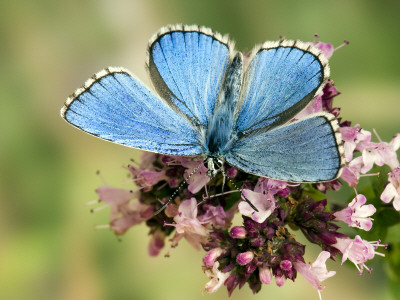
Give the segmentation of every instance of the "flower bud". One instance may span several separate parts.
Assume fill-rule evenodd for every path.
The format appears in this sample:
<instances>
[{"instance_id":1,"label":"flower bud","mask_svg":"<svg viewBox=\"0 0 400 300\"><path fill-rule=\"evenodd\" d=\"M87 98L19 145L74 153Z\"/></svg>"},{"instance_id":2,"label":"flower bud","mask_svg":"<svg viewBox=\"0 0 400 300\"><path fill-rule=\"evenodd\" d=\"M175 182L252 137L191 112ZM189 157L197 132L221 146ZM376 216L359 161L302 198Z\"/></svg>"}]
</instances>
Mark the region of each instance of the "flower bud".
<instances>
[{"instance_id":1,"label":"flower bud","mask_svg":"<svg viewBox=\"0 0 400 300\"><path fill-rule=\"evenodd\" d=\"M241 239L246 238L247 232L245 228L241 226L235 226L231 228L230 233L230 234L232 238Z\"/></svg>"},{"instance_id":2,"label":"flower bud","mask_svg":"<svg viewBox=\"0 0 400 300\"><path fill-rule=\"evenodd\" d=\"M227 172L227 176L232 179L236 177L238 173L238 170L236 168L232 167L230 168L228 168L226 174Z\"/></svg>"},{"instance_id":3,"label":"flower bud","mask_svg":"<svg viewBox=\"0 0 400 300\"><path fill-rule=\"evenodd\" d=\"M259 278L262 283L266 284L270 284L272 280L272 274L269 267L264 266L259 268Z\"/></svg>"},{"instance_id":4,"label":"flower bud","mask_svg":"<svg viewBox=\"0 0 400 300\"><path fill-rule=\"evenodd\" d=\"M221 255L223 250L220 248L215 248L211 250L204 256L203 261L206 266L209 267L213 266L217 258Z\"/></svg>"},{"instance_id":5,"label":"flower bud","mask_svg":"<svg viewBox=\"0 0 400 300\"><path fill-rule=\"evenodd\" d=\"M281 269L286 271L291 270L292 266L292 265L291 261L287 260L282 260L280 263L280 265Z\"/></svg>"},{"instance_id":6,"label":"flower bud","mask_svg":"<svg viewBox=\"0 0 400 300\"><path fill-rule=\"evenodd\" d=\"M254 255L252 251L248 251L241 253L236 256L236 260L238 264L243 265L243 266L246 265L252 261L254 257Z\"/></svg>"}]
</instances>

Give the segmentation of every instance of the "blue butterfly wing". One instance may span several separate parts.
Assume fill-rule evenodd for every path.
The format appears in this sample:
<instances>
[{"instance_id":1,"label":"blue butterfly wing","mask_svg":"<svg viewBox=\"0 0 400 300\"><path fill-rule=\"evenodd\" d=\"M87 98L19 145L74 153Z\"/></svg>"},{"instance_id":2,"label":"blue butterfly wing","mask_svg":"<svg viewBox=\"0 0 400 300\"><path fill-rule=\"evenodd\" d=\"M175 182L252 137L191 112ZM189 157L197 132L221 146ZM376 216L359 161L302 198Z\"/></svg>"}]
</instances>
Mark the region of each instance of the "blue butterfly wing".
<instances>
[{"instance_id":1,"label":"blue butterfly wing","mask_svg":"<svg viewBox=\"0 0 400 300\"><path fill-rule=\"evenodd\" d=\"M339 131L339 127L333 115L327 113L313 114L308 118L282 126L277 127L271 130L261 132L241 139L234 144L229 153L225 154L225 159L231 164L241 169L246 172L270 178L293 182L312 182L329 181L335 179L340 176L341 169L344 164L343 155L344 151Z\"/></svg>"},{"instance_id":2,"label":"blue butterfly wing","mask_svg":"<svg viewBox=\"0 0 400 300\"><path fill-rule=\"evenodd\" d=\"M154 152L173 155L199 155L204 151L200 141L200 134L191 124L159 98L152 93L126 70L121 68L108 68L96 74L90 79L68 99L61 111L62 117L77 128L93 135L109 141L131 147Z\"/></svg>"},{"instance_id":3,"label":"blue butterfly wing","mask_svg":"<svg viewBox=\"0 0 400 300\"><path fill-rule=\"evenodd\" d=\"M326 60L317 49L307 44L296 41L283 41L279 42L268 42L252 51L253 55L245 72L241 94L236 107L236 119L235 128L236 132L249 133L260 129L267 130L285 123L291 119L309 103L321 89L329 76L329 68Z\"/></svg>"},{"instance_id":4,"label":"blue butterfly wing","mask_svg":"<svg viewBox=\"0 0 400 300\"><path fill-rule=\"evenodd\" d=\"M159 94L174 110L182 112L191 123L200 128L205 128L214 110L217 99L227 67L233 56L233 45L227 38L204 27L194 26L175 25L162 28L149 42L147 65L154 86Z\"/></svg>"}]
</instances>

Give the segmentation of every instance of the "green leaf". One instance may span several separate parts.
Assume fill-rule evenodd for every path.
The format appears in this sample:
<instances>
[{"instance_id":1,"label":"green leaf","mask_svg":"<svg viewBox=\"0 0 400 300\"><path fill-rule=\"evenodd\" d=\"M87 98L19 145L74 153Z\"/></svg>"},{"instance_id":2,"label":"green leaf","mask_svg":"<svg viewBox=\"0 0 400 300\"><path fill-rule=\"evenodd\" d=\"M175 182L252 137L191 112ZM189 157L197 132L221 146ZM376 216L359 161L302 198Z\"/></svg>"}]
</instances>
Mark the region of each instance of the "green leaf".
<instances>
[{"instance_id":1,"label":"green leaf","mask_svg":"<svg viewBox=\"0 0 400 300\"><path fill-rule=\"evenodd\" d=\"M378 211L374 216L375 222L376 225L377 223L382 226L389 227L397 224L400 223L400 213L392 208L393 207L386 207L388 208L383 208Z\"/></svg>"},{"instance_id":2,"label":"green leaf","mask_svg":"<svg viewBox=\"0 0 400 300\"><path fill-rule=\"evenodd\" d=\"M388 251L386 257L387 255L387 262L386 267L385 269L389 279L389 286L392 293L395 298L396 299L400 299L400 242L398 242L389 245Z\"/></svg>"},{"instance_id":3,"label":"green leaf","mask_svg":"<svg viewBox=\"0 0 400 300\"><path fill-rule=\"evenodd\" d=\"M320 201L326 199L326 194L322 193L322 192L315 188L310 184L304 184L303 193L303 195L309 196L311 198L316 201Z\"/></svg>"}]
</instances>

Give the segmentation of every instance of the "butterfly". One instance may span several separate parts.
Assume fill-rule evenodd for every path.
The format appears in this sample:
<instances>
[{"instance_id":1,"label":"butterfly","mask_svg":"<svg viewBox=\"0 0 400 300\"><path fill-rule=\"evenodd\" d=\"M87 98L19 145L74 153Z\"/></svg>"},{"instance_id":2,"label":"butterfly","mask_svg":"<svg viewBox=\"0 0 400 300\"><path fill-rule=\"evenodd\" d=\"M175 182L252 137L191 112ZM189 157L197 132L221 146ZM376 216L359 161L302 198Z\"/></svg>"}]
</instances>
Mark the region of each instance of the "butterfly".
<instances>
[{"instance_id":1,"label":"butterfly","mask_svg":"<svg viewBox=\"0 0 400 300\"><path fill-rule=\"evenodd\" d=\"M339 177L344 163L344 151L337 121L333 115L325 112L310 115L306 118L291 122L321 91L330 74L327 60L316 47L302 42L285 40L265 43L254 48L248 57L234 50L234 44L229 38L202 26L170 25L159 30L149 41L146 65L157 94L153 92L126 69L110 67L98 72L88 80L68 98L61 110L61 116L72 125L88 133L108 141L143 150L175 156L195 156L202 155L208 167L210 176L215 175L217 167L226 162L242 171L260 176L291 182L317 182L330 181Z\"/></svg>"}]
</instances>

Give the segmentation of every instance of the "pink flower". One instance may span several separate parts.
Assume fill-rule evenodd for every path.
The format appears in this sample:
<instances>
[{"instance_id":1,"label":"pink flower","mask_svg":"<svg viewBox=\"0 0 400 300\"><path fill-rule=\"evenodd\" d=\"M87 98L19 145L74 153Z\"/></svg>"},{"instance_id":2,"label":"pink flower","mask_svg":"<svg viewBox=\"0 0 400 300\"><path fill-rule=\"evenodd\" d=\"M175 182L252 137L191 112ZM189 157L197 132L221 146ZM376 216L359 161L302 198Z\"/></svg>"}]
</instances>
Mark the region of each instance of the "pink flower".
<instances>
[{"instance_id":1,"label":"pink flower","mask_svg":"<svg viewBox=\"0 0 400 300\"><path fill-rule=\"evenodd\" d=\"M275 202L276 202L274 197L268 194L267 195L262 193L255 192L247 189L242 189L242 200L245 196L258 210L258 212L253 209L248 203L244 201L240 202L238 207L241 214L248 216L256 222L261 223L265 221L271 214L275 208Z\"/></svg>"},{"instance_id":2,"label":"pink flower","mask_svg":"<svg viewBox=\"0 0 400 300\"><path fill-rule=\"evenodd\" d=\"M322 52L324 56L328 59L333 55L335 49L334 49L333 45L329 43L319 42L315 45L321 52Z\"/></svg>"},{"instance_id":3,"label":"pink flower","mask_svg":"<svg viewBox=\"0 0 400 300\"><path fill-rule=\"evenodd\" d=\"M113 218L110 222L110 226L111 230L113 230L115 234L120 235L124 234L129 228L142 222L152 217L154 212L153 207L149 205L143 204L139 202L131 203L125 207L120 207L121 211L120 217Z\"/></svg>"},{"instance_id":4,"label":"pink flower","mask_svg":"<svg viewBox=\"0 0 400 300\"><path fill-rule=\"evenodd\" d=\"M339 180L331 180L333 181L324 182L320 182L315 184L318 190L325 193L326 192L330 189L334 190L332 191L337 191L341 188L341 184Z\"/></svg>"},{"instance_id":5,"label":"pink flower","mask_svg":"<svg viewBox=\"0 0 400 300\"><path fill-rule=\"evenodd\" d=\"M345 45L349 44L349 42L345 40L343 44L335 48L334 47L332 44L328 43L320 42L316 42L314 38L314 41L308 43L319 49L326 58L329 59L333 54L336 51ZM316 38L319 38L319 35L315 35Z\"/></svg>"},{"instance_id":6,"label":"pink flower","mask_svg":"<svg viewBox=\"0 0 400 300\"><path fill-rule=\"evenodd\" d=\"M363 164L363 160L361 156L359 156L351 161L349 164L344 167L341 176L341 178L347 182L351 187L355 188L359 181L361 169Z\"/></svg>"},{"instance_id":7,"label":"pink flower","mask_svg":"<svg viewBox=\"0 0 400 300\"><path fill-rule=\"evenodd\" d=\"M161 171L159 172L155 171L143 170L144 171L140 171L135 179L136 184L137 184L141 187L150 187L158 183L159 181L164 180L168 180L168 178L165 173L165 171Z\"/></svg>"},{"instance_id":8,"label":"pink flower","mask_svg":"<svg viewBox=\"0 0 400 300\"><path fill-rule=\"evenodd\" d=\"M224 210L222 206L218 205L219 206L214 206L206 204L202 207L206 210L205 214L201 215L198 219L201 223L211 223L215 229L224 229L230 226L230 222L229 218Z\"/></svg>"},{"instance_id":9,"label":"pink flower","mask_svg":"<svg viewBox=\"0 0 400 300\"><path fill-rule=\"evenodd\" d=\"M372 168L374 164L381 166L385 164L389 166L392 169L399 167L400 165L399 161L398 161L396 152L400 146L400 134L397 134L390 143L384 142L375 143L373 142L367 142L359 145L362 152L364 166L361 170L362 173L366 173Z\"/></svg>"},{"instance_id":10,"label":"pink flower","mask_svg":"<svg viewBox=\"0 0 400 300\"><path fill-rule=\"evenodd\" d=\"M366 202L366 198L363 194L359 194L353 199L351 203L349 203L348 207L338 212L334 213L335 219L343 221L352 227L356 227L368 231L372 228L372 218L369 217L376 212L376 208L372 204L364 205Z\"/></svg>"},{"instance_id":11,"label":"pink flower","mask_svg":"<svg viewBox=\"0 0 400 300\"><path fill-rule=\"evenodd\" d=\"M353 153L356 149L359 143L366 142L370 142L371 138L371 133L362 129L359 129L360 124L358 124L354 127L341 127L340 130L344 143L345 157L348 162L350 162L353 158Z\"/></svg>"},{"instance_id":12,"label":"pink flower","mask_svg":"<svg viewBox=\"0 0 400 300\"><path fill-rule=\"evenodd\" d=\"M329 251L322 251L317 258L314 263L310 265L298 260L294 264L297 271L315 288L319 291L323 289L322 282L328 278L333 276L337 273L334 271L328 271L326 265L326 260L331 257Z\"/></svg>"},{"instance_id":13,"label":"pink flower","mask_svg":"<svg viewBox=\"0 0 400 300\"><path fill-rule=\"evenodd\" d=\"M338 117L338 116L340 112L340 108L333 108L333 99L340 94L334 85L333 80L329 80L323 88L323 93L321 97L322 105L322 111L325 111L330 113Z\"/></svg>"},{"instance_id":14,"label":"pink flower","mask_svg":"<svg viewBox=\"0 0 400 300\"><path fill-rule=\"evenodd\" d=\"M395 169L390 173L389 174L388 183L380 197L383 202L388 203L393 199L393 206L398 212L400 209L400 167L399 167Z\"/></svg>"},{"instance_id":15,"label":"pink flower","mask_svg":"<svg viewBox=\"0 0 400 300\"><path fill-rule=\"evenodd\" d=\"M370 270L365 264L366 260L370 260L377 254L375 250L378 245L377 242L369 242L361 239L361 238L358 234L355 239L345 238L336 238L337 242L338 243L331 245L341 251L343 256L342 259L342 264L348 259L353 262L361 274L365 267L369 272Z\"/></svg>"},{"instance_id":16,"label":"pink flower","mask_svg":"<svg viewBox=\"0 0 400 300\"><path fill-rule=\"evenodd\" d=\"M153 164L157 159L157 154L155 153L144 151L141 157L140 169L145 170L153 170L155 169Z\"/></svg>"},{"instance_id":17,"label":"pink flower","mask_svg":"<svg viewBox=\"0 0 400 300\"><path fill-rule=\"evenodd\" d=\"M205 290L206 292L211 293L215 292L224 284L225 280L229 277L231 273L229 272L222 272L218 269L219 267L219 263L220 262L216 261L213 266L212 268L207 267L203 267L203 271L204 271L206 275L210 280L205 286Z\"/></svg>"},{"instance_id":18,"label":"pink flower","mask_svg":"<svg viewBox=\"0 0 400 300\"><path fill-rule=\"evenodd\" d=\"M110 207L110 229L114 231L115 234L120 235L126 232L129 228L146 220L153 216L153 207L139 202L131 202L131 200L138 197L138 192L122 189L112 187L107 185L103 185L96 190L101 202L107 203Z\"/></svg>"},{"instance_id":19,"label":"pink flower","mask_svg":"<svg viewBox=\"0 0 400 300\"><path fill-rule=\"evenodd\" d=\"M165 234L164 232L160 230L156 230L153 234L149 244L148 251L150 256L157 256L160 252L164 246L165 242Z\"/></svg>"},{"instance_id":20,"label":"pink flower","mask_svg":"<svg viewBox=\"0 0 400 300\"><path fill-rule=\"evenodd\" d=\"M322 111L322 99L321 95L319 95L307 105L305 109L300 112L300 113L296 115L294 120L298 120L308 116L308 115Z\"/></svg>"},{"instance_id":21,"label":"pink flower","mask_svg":"<svg viewBox=\"0 0 400 300\"><path fill-rule=\"evenodd\" d=\"M210 181L210 177L207 174L208 169L204 166L202 161L195 161L188 159L184 157L179 157L180 164L186 168L184 175L185 179L191 176L187 181L188 185L188 189L192 194L196 194L198 192ZM193 174L191 173L197 168L197 171Z\"/></svg>"},{"instance_id":22,"label":"pink flower","mask_svg":"<svg viewBox=\"0 0 400 300\"><path fill-rule=\"evenodd\" d=\"M260 177L254 189L255 192L260 193L268 194L269 193L272 195L278 194L278 193L287 188L287 183L288 182L271 179Z\"/></svg>"},{"instance_id":23,"label":"pink flower","mask_svg":"<svg viewBox=\"0 0 400 300\"><path fill-rule=\"evenodd\" d=\"M183 200L179 206L178 213L174 218L175 224L170 224L176 227L176 234L173 240L173 245L176 245L179 240L183 237L196 249L198 250L201 248L201 244L206 242L209 231L198 219L197 216L198 211L197 206L197 202L195 198L191 198L190 200Z\"/></svg>"}]
</instances>

